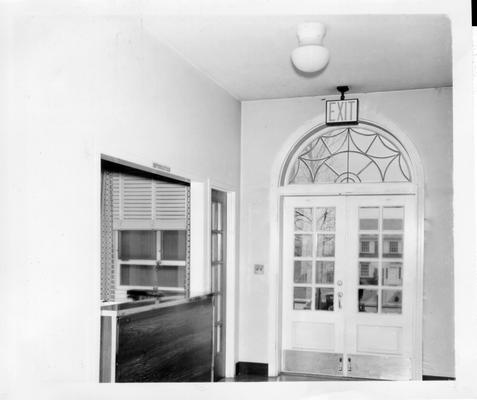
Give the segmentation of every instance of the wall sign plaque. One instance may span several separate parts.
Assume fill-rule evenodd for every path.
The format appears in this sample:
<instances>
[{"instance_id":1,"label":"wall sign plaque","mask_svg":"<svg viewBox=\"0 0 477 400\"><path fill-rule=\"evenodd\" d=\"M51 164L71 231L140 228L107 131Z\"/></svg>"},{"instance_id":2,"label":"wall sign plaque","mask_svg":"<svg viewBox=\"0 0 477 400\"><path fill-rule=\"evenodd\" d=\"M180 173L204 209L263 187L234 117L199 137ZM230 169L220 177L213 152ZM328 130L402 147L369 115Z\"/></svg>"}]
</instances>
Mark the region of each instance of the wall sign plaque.
<instances>
[{"instance_id":1,"label":"wall sign plaque","mask_svg":"<svg viewBox=\"0 0 477 400\"><path fill-rule=\"evenodd\" d=\"M359 103L358 99L347 99L343 100L330 100L326 101L326 125L339 125L358 124L358 113Z\"/></svg>"}]
</instances>

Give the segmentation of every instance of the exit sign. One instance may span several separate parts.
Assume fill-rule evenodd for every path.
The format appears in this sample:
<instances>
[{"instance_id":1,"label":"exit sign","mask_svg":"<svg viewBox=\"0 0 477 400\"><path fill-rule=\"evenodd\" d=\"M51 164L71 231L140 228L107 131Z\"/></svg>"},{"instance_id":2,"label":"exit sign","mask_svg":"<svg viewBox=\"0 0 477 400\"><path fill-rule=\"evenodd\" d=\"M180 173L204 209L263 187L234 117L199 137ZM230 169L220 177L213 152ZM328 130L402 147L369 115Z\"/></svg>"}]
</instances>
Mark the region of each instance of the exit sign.
<instances>
[{"instance_id":1,"label":"exit sign","mask_svg":"<svg viewBox=\"0 0 477 400\"><path fill-rule=\"evenodd\" d=\"M359 104L358 99L346 99L344 100L330 100L326 101L326 125L332 125L358 124L358 112Z\"/></svg>"}]
</instances>

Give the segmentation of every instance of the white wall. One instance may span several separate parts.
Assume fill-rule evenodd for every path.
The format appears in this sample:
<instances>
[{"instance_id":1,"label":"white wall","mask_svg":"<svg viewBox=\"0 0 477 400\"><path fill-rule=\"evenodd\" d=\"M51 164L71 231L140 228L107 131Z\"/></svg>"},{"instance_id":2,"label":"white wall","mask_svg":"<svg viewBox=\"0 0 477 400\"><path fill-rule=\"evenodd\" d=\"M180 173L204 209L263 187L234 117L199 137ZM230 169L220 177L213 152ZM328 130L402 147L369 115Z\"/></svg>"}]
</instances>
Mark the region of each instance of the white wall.
<instances>
[{"instance_id":1,"label":"white wall","mask_svg":"<svg viewBox=\"0 0 477 400\"><path fill-rule=\"evenodd\" d=\"M425 375L454 376L453 226L452 193L452 88L360 94L360 117L375 122L392 131L397 129L413 142L422 159L425 176L425 233L423 365ZM239 361L246 361L267 363L269 330L275 328L268 325L269 289L273 278L270 273L271 266L269 262L270 196L271 167L288 136L308 121L323 116L324 102L320 97L299 98L242 102L242 160L240 268ZM256 262L265 264L265 275L253 275L253 266Z\"/></svg>"},{"instance_id":2,"label":"white wall","mask_svg":"<svg viewBox=\"0 0 477 400\"><path fill-rule=\"evenodd\" d=\"M149 166L154 162L170 166L173 173L186 176L207 186L209 181L228 184L229 189L239 191L240 103L143 30L139 18L14 17L2 27L2 43L9 58L2 66L2 77L9 77L7 91L2 93L2 100L8 99L8 111L3 116L0 155L2 162L1 186L7 195L2 206L2 224L8 226L8 234L3 233L1 294L3 310L2 349L9 363L2 371L2 380L18 388L33 382L97 382L99 357L100 207L100 153Z\"/></svg>"}]
</instances>

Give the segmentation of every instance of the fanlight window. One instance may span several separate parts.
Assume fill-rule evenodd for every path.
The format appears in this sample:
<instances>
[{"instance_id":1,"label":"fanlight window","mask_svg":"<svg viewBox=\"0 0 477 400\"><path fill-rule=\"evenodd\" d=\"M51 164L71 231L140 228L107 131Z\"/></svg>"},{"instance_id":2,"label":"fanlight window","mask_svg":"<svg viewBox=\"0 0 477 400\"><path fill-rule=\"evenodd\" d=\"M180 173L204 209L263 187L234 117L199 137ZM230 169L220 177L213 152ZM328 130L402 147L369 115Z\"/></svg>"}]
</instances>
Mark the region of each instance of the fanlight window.
<instances>
[{"instance_id":1,"label":"fanlight window","mask_svg":"<svg viewBox=\"0 0 477 400\"><path fill-rule=\"evenodd\" d=\"M342 183L379 182L411 182L410 168L402 145L393 137L377 128L360 125L356 127L327 128L324 132L316 133L304 141L292 154L284 184Z\"/></svg>"}]
</instances>

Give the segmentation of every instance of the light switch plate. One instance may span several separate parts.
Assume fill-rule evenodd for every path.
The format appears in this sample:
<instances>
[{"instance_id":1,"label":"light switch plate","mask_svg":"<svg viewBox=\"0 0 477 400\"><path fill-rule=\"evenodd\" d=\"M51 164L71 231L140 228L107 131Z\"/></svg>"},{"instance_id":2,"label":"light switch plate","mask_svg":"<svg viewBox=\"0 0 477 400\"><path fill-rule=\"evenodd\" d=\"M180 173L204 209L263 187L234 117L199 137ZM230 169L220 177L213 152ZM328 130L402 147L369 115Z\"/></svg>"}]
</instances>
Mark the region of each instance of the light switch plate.
<instances>
[{"instance_id":1,"label":"light switch plate","mask_svg":"<svg viewBox=\"0 0 477 400\"><path fill-rule=\"evenodd\" d=\"M264 274L264 265L262 264L255 264L254 267L254 273L257 274Z\"/></svg>"}]
</instances>

